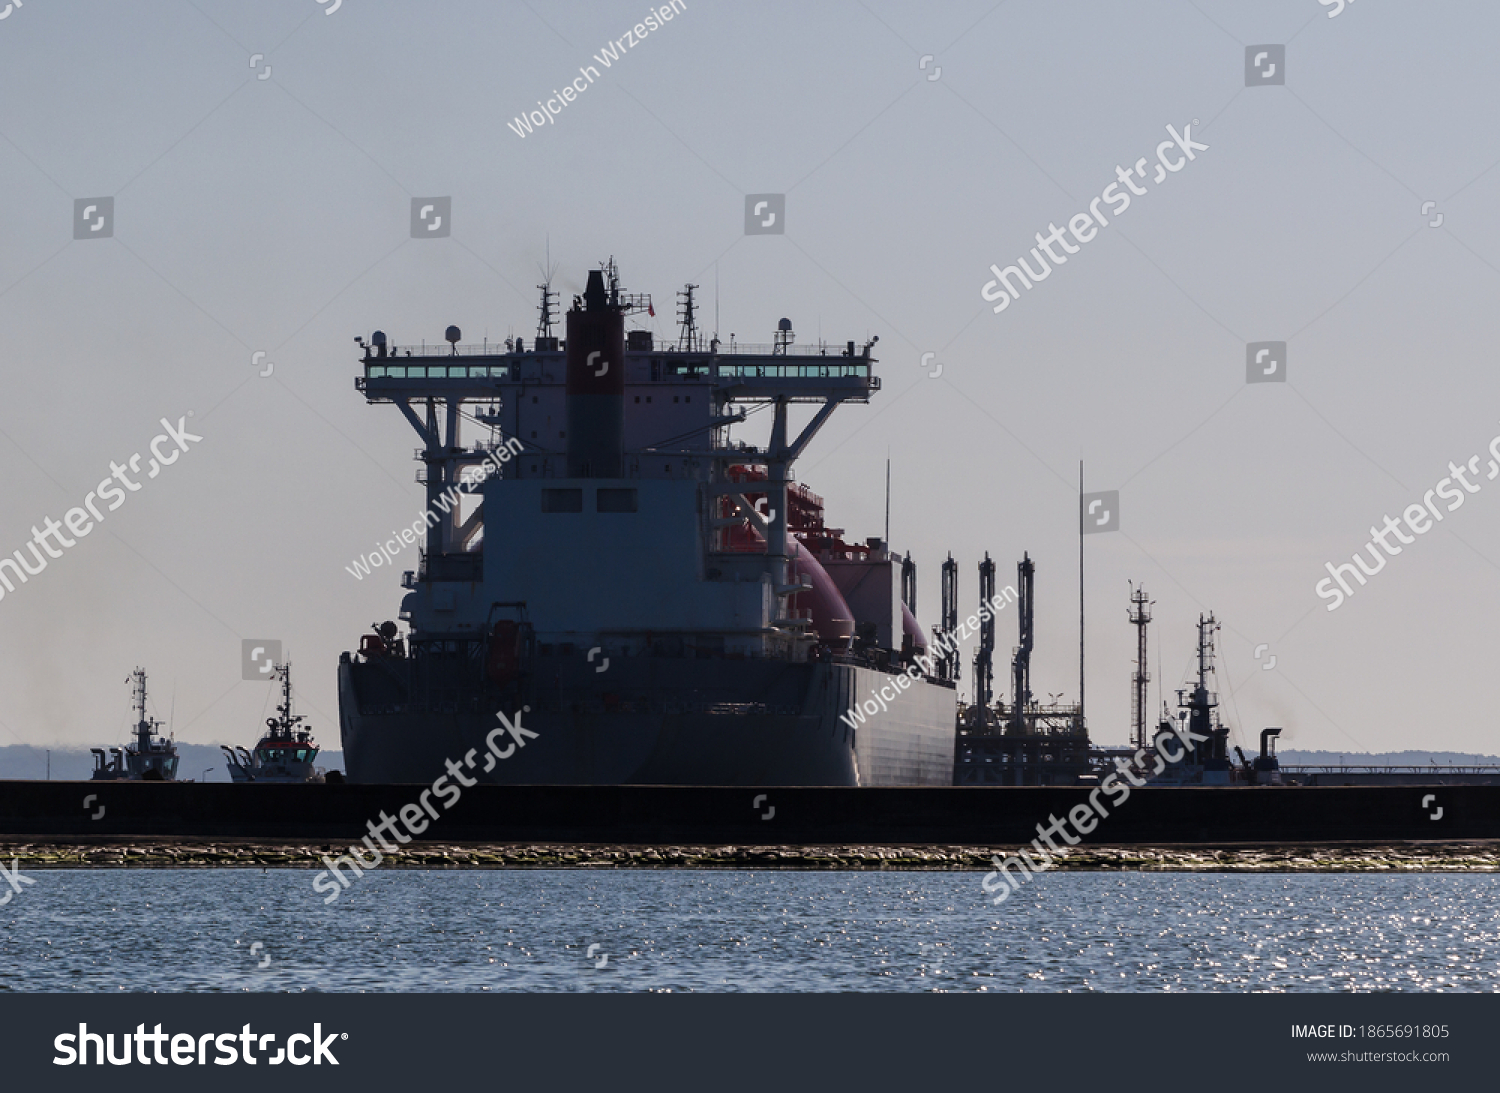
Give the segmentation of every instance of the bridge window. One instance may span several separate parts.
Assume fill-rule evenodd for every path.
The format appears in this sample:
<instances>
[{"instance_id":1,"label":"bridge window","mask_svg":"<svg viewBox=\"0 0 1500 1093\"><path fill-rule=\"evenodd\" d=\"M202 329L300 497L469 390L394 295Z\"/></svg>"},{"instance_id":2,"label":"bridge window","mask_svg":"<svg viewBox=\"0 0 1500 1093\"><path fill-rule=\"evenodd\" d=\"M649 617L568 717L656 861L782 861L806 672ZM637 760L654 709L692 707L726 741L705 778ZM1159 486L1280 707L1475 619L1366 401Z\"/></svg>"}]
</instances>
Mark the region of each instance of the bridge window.
<instances>
[{"instance_id":1,"label":"bridge window","mask_svg":"<svg viewBox=\"0 0 1500 1093\"><path fill-rule=\"evenodd\" d=\"M541 512L546 513L582 513L582 488L563 488L561 489L545 489L541 491Z\"/></svg>"},{"instance_id":2,"label":"bridge window","mask_svg":"<svg viewBox=\"0 0 1500 1093\"><path fill-rule=\"evenodd\" d=\"M601 513L633 513L638 511L638 491L634 488L598 488L596 501L597 511Z\"/></svg>"}]
</instances>

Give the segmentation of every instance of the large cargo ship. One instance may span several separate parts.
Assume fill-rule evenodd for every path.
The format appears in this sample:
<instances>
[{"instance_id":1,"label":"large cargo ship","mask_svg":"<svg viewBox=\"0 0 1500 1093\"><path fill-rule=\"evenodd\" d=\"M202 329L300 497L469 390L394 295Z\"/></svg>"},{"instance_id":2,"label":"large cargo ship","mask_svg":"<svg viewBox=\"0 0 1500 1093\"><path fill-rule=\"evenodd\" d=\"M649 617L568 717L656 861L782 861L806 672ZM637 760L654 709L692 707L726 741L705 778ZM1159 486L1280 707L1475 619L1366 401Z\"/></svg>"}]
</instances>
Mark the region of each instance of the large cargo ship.
<instances>
[{"instance_id":1,"label":"large cargo ship","mask_svg":"<svg viewBox=\"0 0 1500 1093\"><path fill-rule=\"evenodd\" d=\"M340 659L340 723L348 777L355 782L432 782L456 764L482 783L565 785L942 786L953 782L955 683L917 665L929 643L914 617L915 569L879 536L852 543L825 522L823 500L793 480L791 468L840 404L865 403L880 389L870 342L801 346L784 318L771 345L725 344L698 331L692 285L681 293L677 344L658 347L650 330L625 330L628 315L652 309L649 296L623 293L612 261L593 271L566 315L566 338L553 337L554 294L544 284L537 337L471 347L452 326L444 349L397 347L379 330L365 340L359 388L369 402L394 404L418 434L427 511L368 561L377 566L407 543L418 547L417 567L402 574L404 635L387 623ZM769 414L769 440L759 447L732 440L732 430L758 411ZM859 724L843 714L882 690L882 711Z\"/></svg>"}]
</instances>

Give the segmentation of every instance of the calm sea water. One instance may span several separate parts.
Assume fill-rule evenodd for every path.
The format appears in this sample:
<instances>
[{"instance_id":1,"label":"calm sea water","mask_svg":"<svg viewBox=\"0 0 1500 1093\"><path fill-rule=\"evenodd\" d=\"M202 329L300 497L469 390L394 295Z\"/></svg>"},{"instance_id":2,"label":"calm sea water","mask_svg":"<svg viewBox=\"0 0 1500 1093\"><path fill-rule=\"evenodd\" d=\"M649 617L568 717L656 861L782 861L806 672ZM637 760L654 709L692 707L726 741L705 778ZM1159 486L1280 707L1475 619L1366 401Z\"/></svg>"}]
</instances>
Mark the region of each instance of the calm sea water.
<instances>
[{"instance_id":1,"label":"calm sea water","mask_svg":"<svg viewBox=\"0 0 1500 1093\"><path fill-rule=\"evenodd\" d=\"M997 909L983 898L978 873L834 873L670 870L376 871L359 880L331 907L311 890L311 871L183 870L31 871L33 881L0 910L0 989L19 991L1198 991L1500 990L1500 876L1402 875L1055 874L1039 877Z\"/></svg>"}]
</instances>

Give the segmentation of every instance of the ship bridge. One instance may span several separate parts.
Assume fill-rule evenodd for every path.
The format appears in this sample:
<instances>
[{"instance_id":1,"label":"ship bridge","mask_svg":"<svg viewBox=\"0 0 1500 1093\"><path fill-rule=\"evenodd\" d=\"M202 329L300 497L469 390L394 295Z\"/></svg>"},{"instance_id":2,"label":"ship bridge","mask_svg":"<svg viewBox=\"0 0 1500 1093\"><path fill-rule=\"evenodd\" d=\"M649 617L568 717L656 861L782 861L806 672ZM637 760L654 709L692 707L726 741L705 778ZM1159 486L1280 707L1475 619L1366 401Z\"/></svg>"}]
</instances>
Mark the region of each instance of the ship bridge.
<instances>
[{"instance_id":1,"label":"ship bridge","mask_svg":"<svg viewBox=\"0 0 1500 1093\"><path fill-rule=\"evenodd\" d=\"M403 616L425 632L478 633L490 624L489 602L525 599L502 592L509 579L486 581L485 508L503 522L513 548L500 565L512 569L538 550L559 570L583 540L595 556L594 571L613 563L597 558L605 544L629 546L636 572L616 575L615 586L662 589L697 574L698 582L769 585L758 621L737 623L762 646L769 635L787 649L805 641L806 620L792 619L787 600L806 588L788 577L791 466L842 402L866 402L880 387L872 351L876 341L797 345L790 320L782 319L771 343L755 344L706 338L697 331L692 285L685 291L677 344L657 346L652 331L623 329L626 315L651 308L649 296L623 294L612 263L589 274L588 288L567 314L567 338L552 336L553 292L544 284L537 337L464 345L457 327L448 327L445 344L398 345L378 330L365 342L356 387L370 403L395 404L421 438L419 480L426 488L429 515L418 571L406 574ZM670 628L670 618L698 617L698 625L712 629L711 615L744 620L748 608L701 587L696 600L640 606L643 627ZM728 428L745 420L751 408L771 411L770 440L763 448L729 443ZM723 557L724 527L731 523L752 526L764 545L754 556ZM618 519L595 527L595 514L642 513L655 513L624 540ZM554 512L585 516L573 536L556 537ZM809 422L793 433L787 411L796 403L814 407ZM463 443L463 419L489 430L489 438ZM747 498L742 471L758 467L754 506ZM580 620L597 611L597 601L564 612ZM456 499L481 497L465 516Z\"/></svg>"}]
</instances>

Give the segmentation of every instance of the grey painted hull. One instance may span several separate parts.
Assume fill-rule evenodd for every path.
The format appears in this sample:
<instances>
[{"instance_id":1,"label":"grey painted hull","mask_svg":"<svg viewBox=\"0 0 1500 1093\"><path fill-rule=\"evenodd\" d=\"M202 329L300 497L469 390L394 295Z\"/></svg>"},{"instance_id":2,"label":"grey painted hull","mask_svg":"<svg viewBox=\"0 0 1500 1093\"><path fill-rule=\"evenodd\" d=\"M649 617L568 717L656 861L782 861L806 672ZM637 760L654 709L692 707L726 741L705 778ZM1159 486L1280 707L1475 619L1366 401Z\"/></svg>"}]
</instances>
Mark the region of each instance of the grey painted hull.
<instances>
[{"instance_id":1,"label":"grey painted hull","mask_svg":"<svg viewBox=\"0 0 1500 1093\"><path fill-rule=\"evenodd\" d=\"M540 661L528 688L504 696L449 688L441 701L413 701L420 691L404 662L340 664L340 729L349 779L367 783L430 783L447 772L446 762L475 758L464 774L485 783L511 785L726 785L883 786L951 785L955 728L954 689L920 680L898 693L889 674L846 664L640 658L617 661L605 674L562 658ZM519 710L526 735L505 759L490 760L485 740L502 725L495 714ZM843 717L854 702L883 687L895 696L886 709L851 728ZM494 746L503 753L514 741L502 732Z\"/></svg>"}]
</instances>

